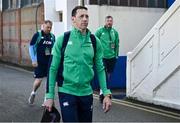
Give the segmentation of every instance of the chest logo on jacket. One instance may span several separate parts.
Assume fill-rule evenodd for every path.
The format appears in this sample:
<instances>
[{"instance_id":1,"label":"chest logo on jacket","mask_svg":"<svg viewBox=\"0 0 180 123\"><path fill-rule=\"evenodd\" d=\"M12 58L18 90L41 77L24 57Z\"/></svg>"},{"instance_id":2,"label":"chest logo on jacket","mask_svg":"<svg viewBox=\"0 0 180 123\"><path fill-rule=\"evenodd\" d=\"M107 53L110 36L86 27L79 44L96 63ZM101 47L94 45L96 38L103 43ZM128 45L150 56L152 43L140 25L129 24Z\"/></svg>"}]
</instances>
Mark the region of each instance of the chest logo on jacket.
<instances>
[{"instance_id":1,"label":"chest logo on jacket","mask_svg":"<svg viewBox=\"0 0 180 123\"><path fill-rule=\"evenodd\" d=\"M47 40L43 41L43 44L50 45L52 44L52 41L45 41Z\"/></svg>"}]
</instances>

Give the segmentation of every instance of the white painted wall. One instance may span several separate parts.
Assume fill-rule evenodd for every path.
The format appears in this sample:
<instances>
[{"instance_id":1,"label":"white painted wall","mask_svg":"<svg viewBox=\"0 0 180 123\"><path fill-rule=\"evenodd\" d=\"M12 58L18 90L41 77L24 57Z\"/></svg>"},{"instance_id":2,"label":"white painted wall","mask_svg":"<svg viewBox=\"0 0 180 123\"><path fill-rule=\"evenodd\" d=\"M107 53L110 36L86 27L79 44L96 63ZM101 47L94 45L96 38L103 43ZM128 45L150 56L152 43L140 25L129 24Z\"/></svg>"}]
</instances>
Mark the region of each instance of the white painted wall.
<instances>
[{"instance_id":1,"label":"white painted wall","mask_svg":"<svg viewBox=\"0 0 180 123\"><path fill-rule=\"evenodd\" d=\"M166 10L165 9L153 8L145 8L127 7L107 6L87 5L86 6L88 7L90 18L89 24L88 28L94 33L98 27L104 25L104 19L106 15L112 15L114 18L114 28L118 30L120 37L120 53L118 53L122 56L127 54L126 53L130 51L137 46L137 45L140 41L152 27L163 14ZM50 17L56 20L58 16L57 17L57 12L59 11L63 11L63 23L64 27L59 27L64 29L64 31L70 30L71 28L71 12L73 8L77 5L78 5L79 0L55 0L55 8L56 12L54 12L55 14L49 14L51 13L55 10L50 8L46 8L49 6L46 7L45 14L47 13L46 18ZM49 4L53 3L52 0L44 0L48 2L47 4ZM47 12L50 9L51 9L50 12ZM87 1L85 1L86 5Z\"/></svg>"},{"instance_id":2,"label":"white painted wall","mask_svg":"<svg viewBox=\"0 0 180 123\"><path fill-rule=\"evenodd\" d=\"M62 27L58 27L61 28L63 29L63 31L67 30L67 1L65 0L55 0L55 10L58 12L63 12L63 22L64 26Z\"/></svg>"},{"instance_id":3,"label":"white painted wall","mask_svg":"<svg viewBox=\"0 0 180 123\"><path fill-rule=\"evenodd\" d=\"M57 2L56 4L55 0L44 0L44 16L45 20L51 20L53 23L52 29L52 33L54 33L56 37L64 32L64 23L59 21L59 13L60 12L56 11Z\"/></svg>"},{"instance_id":4,"label":"white painted wall","mask_svg":"<svg viewBox=\"0 0 180 123\"><path fill-rule=\"evenodd\" d=\"M62 11L67 12L64 10L67 10L67 0L55 0L55 5L56 11Z\"/></svg>"},{"instance_id":5,"label":"white painted wall","mask_svg":"<svg viewBox=\"0 0 180 123\"><path fill-rule=\"evenodd\" d=\"M64 28L64 23L62 22L53 22L52 31L53 34L57 37L62 34L64 33L64 29L63 26Z\"/></svg>"},{"instance_id":6,"label":"white painted wall","mask_svg":"<svg viewBox=\"0 0 180 123\"><path fill-rule=\"evenodd\" d=\"M71 14L72 9L76 6L78 5L78 0L68 0L68 1L67 5L68 3L67 10L67 30L70 30L72 27Z\"/></svg>"},{"instance_id":7,"label":"white painted wall","mask_svg":"<svg viewBox=\"0 0 180 123\"><path fill-rule=\"evenodd\" d=\"M180 109L180 34L180 5L180 1L178 0L168 10L154 26L151 30L131 53L128 53L127 74L127 96L138 100L161 105L166 106L177 109Z\"/></svg>"},{"instance_id":8,"label":"white painted wall","mask_svg":"<svg viewBox=\"0 0 180 123\"><path fill-rule=\"evenodd\" d=\"M2 11L2 0L0 0L0 11Z\"/></svg>"},{"instance_id":9,"label":"white painted wall","mask_svg":"<svg viewBox=\"0 0 180 123\"><path fill-rule=\"evenodd\" d=\"M89 25L88 27L94 34L96 30L101 24L100 23L100 19L102 15L100 13L100 6L96 5L88 5L87 8L88 6L89 18Z\"/></svg>"},{"instance_id":10,"label":"white painted wall","mask_svg":"<svg viewBox=\"0 0 180 123\"><path fill-rule=\"evenodd\" d=\"M55 6L55 1L51 0L44 0L44 16L45 20L48 19L54 22L60 21L59 20L59 13L56 11Z\"/></svg>"},{"instance_id":11,"label":"white painted wall","mask_svg":"<svg viewBox=\"0 0 180 123\"><path fill-rule=\"evenodd\" d=\"M107 6L103 6L91 5L87 7L89 8L90 19L89 28L94 32L100 26L104 25L105 16L108 15L112 15L114 19L114 28L118 30L120 37L120 55L125 55L134 48L135 48L140 41L147 33L159 19L164 13L166 10L167 9L148 8L128 7Z\"/></svg>"},{"instance_id":12,"label":"white painted wall","mask_svg":"<svg viewBox=\"0 0 180 123\"><path fill-rule=\"evenodd\" d=\"M67 0L69 1L65 0L55 0L56 4L56 11L63 11L63 17L64 27L64 31L70 30L71 28L71 12L74 7L78 5L78 0Z\"/></svg>"}]
</instances>

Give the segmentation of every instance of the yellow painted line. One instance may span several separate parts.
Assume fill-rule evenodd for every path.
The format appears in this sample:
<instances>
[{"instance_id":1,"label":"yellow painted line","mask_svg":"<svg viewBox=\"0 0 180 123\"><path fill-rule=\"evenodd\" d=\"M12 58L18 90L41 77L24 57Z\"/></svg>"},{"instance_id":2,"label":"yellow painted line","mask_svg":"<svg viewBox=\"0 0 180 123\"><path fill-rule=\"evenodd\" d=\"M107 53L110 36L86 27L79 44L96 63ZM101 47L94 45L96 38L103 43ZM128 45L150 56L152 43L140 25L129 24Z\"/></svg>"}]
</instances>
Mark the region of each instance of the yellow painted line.
<instances>
[{"instance_id":1,"label":"yellow painted line","mask_svg":"<svg viewBox=\"0 0 180 123\"><path fill-rule=\"evenodd\" d=\"M112 99L113 101L120 102L133 105L141 107L146 108L153 110L158 111L165 113L166 113L178 116L180 117L180 114L169 111L164 110L162 109L158 109L153 107L145 106L140 104L136 104L131 102L125 101L124 100ZM96 96L96 95L95 94L95 96Z\"/></svg>"},{"instance_id":2,"label":"yellow painted line","mask_svg":"<svg viewBox=\"0 0 180 123\"><path fill-rule=\"evenodd\" d=\"M136 105L134 106L139 106L145 108L151 109L152 110L159 111L165 113L172 114L170 115L175 115L179 117L180 117L180 114L169 111L164 110L162 109L158 109L153 107L145 106L140 104L136 104L131 102L125 101L123 100L113 99L113 101L126 103L129 104Z\"/></svg>"},{"instance_id":3,"label":"yellow painted line","mask_svg":"<svg viewBox=\"0 0 180 123\"><path fill-rule=\"evenodd\" d=\"M128 102L128 103L124 101L120 100L122 101L118 100L118 102L116 99L112 99L112 102L118 104L123 105L129 107L130 107L141 110L149 112L160 115L172 118L180 120L180 117L178 116L171 115L170 112L169 111L161 110L165 112L158 112L158 109L155 110L157 111L153 111L154 108L151 109L149 108L151 107L145 106L142 107L142 105L137 104L135 107L134 103L132 103ZM97 99L99 99L97 95L94 94L94 98ZM173 114L178 115L180 114L173 113ZM164 113L167 112L170 114L168 114ZM148 109L145 109L146 107L150 109ZM137 106L139 105L140 107Z\"/></svg>"}]
</instances>

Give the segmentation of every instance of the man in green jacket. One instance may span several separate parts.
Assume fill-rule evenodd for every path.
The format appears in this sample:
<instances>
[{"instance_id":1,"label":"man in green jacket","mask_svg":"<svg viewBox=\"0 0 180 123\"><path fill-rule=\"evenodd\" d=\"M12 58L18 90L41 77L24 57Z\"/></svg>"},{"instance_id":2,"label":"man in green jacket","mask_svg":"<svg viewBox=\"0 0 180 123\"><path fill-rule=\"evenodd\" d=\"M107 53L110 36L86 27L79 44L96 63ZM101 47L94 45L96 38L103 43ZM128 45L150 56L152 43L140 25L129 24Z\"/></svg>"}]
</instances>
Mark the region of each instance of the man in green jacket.
<instances>
[{"instance_id":1,"label":"man in green jacket","mask_svg":"<svg viewBox=\"0 0 180 123\"><path fill-rule=\"evenodd\" d=\"M89 20L89 17L87 8L82 6L76 6L72 11L72 20L73 28L71 31L69 39L66 47L64 53L63 76L64 80L62 86L58 87L58 91L62 117L63 122L92 122L93 95L93 91L90 83L93 79L94 75L93 66L94 63L96 68L101 88L105 97L103 101L103 106L104 112L109 112L111 105L111 92L107 89L106 84L106 80L105 71L102 60L103 55L102 48L101 44L98 38L96 38L96 53L94 53L92 43L90 37L91 32L87 28ZM61 49L63 41L64 35L60 35L54 45L52 52L53 57L49 73L49 78L48 91L46 94L47 101L44 103L46 108L51 111L54 100L54 91L57 72L58 68L60 64L61 56Z\"/></svg>"},{"instance_id":2,"label":"man in green jacket","mask_svg":"<svg viewBox=\"0 0 180 123\"><path fill-rule=\"evenodd\" d=\"M118 59L119 47L119 36L117 31L112 27L113 23L113 17L111 16L106 16L105 20L105 24L104 26L99 28L96 32L95 35L99 38L103 48L103 62L106 69L107 76L107 80L109 83L110 76L114 69L116 62L117 57ZM104 97L102 93L102 90L100 90L100 96L99 96L101 104L103 101L103 99Z\"/></svg>"}]
</instances>

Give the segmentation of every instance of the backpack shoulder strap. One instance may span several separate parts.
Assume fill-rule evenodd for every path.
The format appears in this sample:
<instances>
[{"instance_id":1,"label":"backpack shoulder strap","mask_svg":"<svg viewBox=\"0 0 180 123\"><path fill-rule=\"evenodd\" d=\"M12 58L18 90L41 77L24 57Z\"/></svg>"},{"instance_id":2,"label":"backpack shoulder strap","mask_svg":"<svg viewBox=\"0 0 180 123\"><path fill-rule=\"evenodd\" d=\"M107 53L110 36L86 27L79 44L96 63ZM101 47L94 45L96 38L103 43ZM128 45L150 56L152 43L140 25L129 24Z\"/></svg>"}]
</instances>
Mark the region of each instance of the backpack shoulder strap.
<instances>
[{"instance_id":1,"label":"backpack shoulder strap","mask_svg":"<svg viewBox=\"0 0 180 123\"><path fill-rule=\"evenodd\" d=\"M92 34L90 34L90 36L93 48L94 52L94 56L93 61L95 61L96 48L96 37Z\"/></svg>"},{"instance_id":2,"label":"backpack shoulder strap","mask_svg":"<svg viewBox=\"0 0 180 123\"><path fill-rule=\"evenodd\" d=\"M52 42L54 43L55 41L55 35L54 34L50 32Z\"/></svg>"},{"instance_id":3,"label":"backpack shoulder strap","mask_svg":"<svg viewBox=\"0 0 180 123\"><path fill-rule=\"evenodd\" d=\"M36 46L41 40L42 34L40 29L38 32L38 37L36 41Z\"/></svg>"},{"instance_id":4,"label":"backpack shoulder strap","mask_svg":"<svg viewBox=\"0 0 180 123\"><path fill-rule=\"evenodd\" d=\"M69 39L70 35L70 33L72 32L68 31L64 33L64 36L61 49L61 55L63 53L64 56L64 52Z\"/></svg>"},{"instance_id":5,"label":"backpack shoulder strap","mask_svg":"<svg viewBox=\"0 0 180 123\"><path fill-rule=\"evenodd\" d=\"M62 72L63 74L63 70L64 56L64 52L68 42L70 35L70 33L72 32L68 31L64 33L64 35L61 50L60 48L61 52L61 57L60 64L58 70L57 76L56 77L56 81L58 85L58 87L61 87L63 83L64 78L63 77ZM47 84L46 82L47 85L46 92L49 92L49 87L48 89L49 81L49 74L48 72L47 79ZM52 61L53 54L50 58L48 67L49 69Z\"/></svg>"},{"instance_id":6,"label":"backpack shoulder strap","mask_svg":"<svg viewBox=\"0 0 180 123\"><path fill-rule=\"evenodd\" d=\"M71 32L69 31L67 32L66 33L65 31L64 36L61 49L61 54L60 65L59 66L57 75L56 80L58 82L58 86L61 87L63 83L63 81L64 79L62 74L63 72L64 67L63 69L64 57L64 53L69 39L70 35Z\"/></svg>"},{"instance_id":7,"label":"backpack shoulder strap","mask_svg":"<svg viewBox=\"0 0 180 123\"><path fill-rule=\"evenodd\" d=\"M35 49L34 48L34 53L36 53L38 44L41 40L42 35L40 30L36 33L38 33L38 36L34 45Z\"/></svg>"}]
</instances>

